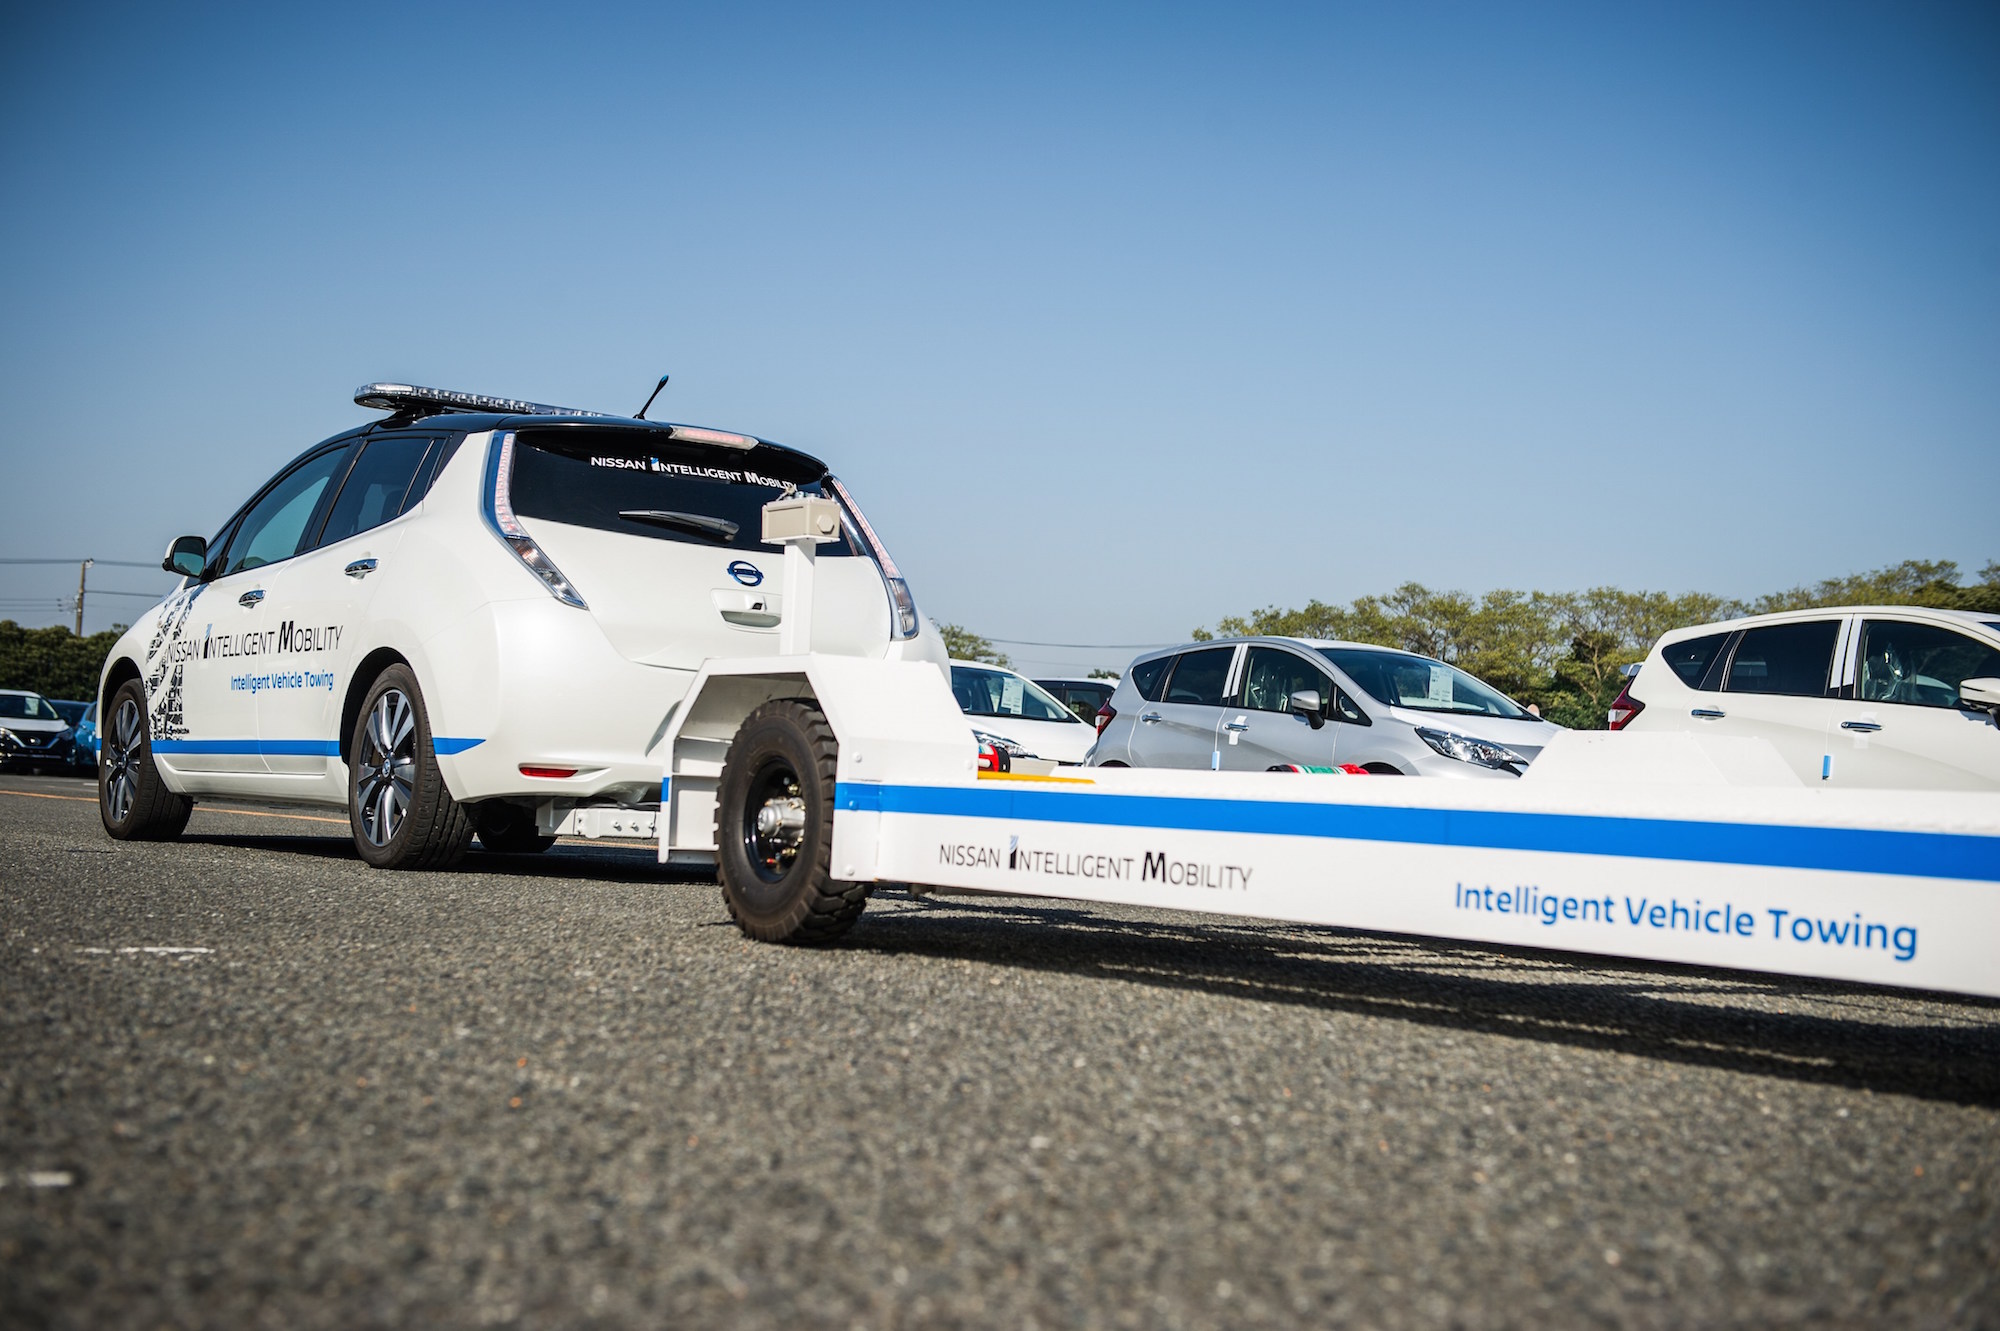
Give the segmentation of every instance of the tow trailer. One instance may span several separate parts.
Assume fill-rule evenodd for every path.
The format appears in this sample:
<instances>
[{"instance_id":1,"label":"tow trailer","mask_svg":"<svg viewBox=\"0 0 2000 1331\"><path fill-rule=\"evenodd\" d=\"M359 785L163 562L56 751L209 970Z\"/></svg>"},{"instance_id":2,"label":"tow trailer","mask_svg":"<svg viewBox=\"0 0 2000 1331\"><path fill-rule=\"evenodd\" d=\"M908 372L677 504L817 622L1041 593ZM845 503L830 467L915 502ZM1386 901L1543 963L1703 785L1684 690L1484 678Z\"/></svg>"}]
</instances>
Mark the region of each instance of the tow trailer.
<instances>
[{"instance_id":1,"label":"tow trailer","mask_svg":"<svg viewBox=\"0 0 2000 1331\"><path fill-rule=\"evenodd\" d=\"M714 860L730 914L749 936L776 942L827 942L851 928L877 884L921 892L1023 895L1152 907L2000 997L2000 795L1972 792L1819 790L1803 787L1763 741L1687 735L1563 734L1513 783L1109 768L979 771L976 743L940 672L930 665L809 654L813 547L839 529L826 501L798 496L766 508L764 540L786 546L786 614L778 657L707 661L668 725L658 832L661 861Z\"/></svg>"}]
</instances>

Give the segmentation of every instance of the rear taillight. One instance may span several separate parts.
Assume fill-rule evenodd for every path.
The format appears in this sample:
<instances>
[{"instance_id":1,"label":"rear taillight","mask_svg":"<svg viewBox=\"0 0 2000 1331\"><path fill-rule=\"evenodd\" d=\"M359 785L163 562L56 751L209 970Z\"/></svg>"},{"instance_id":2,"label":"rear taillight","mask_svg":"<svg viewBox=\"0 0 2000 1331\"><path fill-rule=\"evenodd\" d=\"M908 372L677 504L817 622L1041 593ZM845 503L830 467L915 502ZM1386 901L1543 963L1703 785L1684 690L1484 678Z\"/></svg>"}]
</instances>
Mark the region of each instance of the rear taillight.
<instances>
[{"instance_id":1,"label":"rear taillight","mask_svg":"<svg viewBox=\"0 0 2000 1331\"><path fill-rule=\"evenodd\" d=\"M1095 724L1097 733L1100 737L1107 726L1115 717L1117 713L1106 701L1098 710L1095 715Z\"/></svg>"},{"instance_id":2,"label":"rear taillight","mask_svg":"<svg viewBox=\"0 0 2000 1331\"><path fill-rule=\"evenodd\" d=\"M1623 730L1644 708L1644 704L1631 696L1629 682L1613 702L1608 712L1609 729L1613 731Z\"/></svg>"},{"instance_id":3,"label":"rear taillight","mask_svg":"<svg viewBox=\"0 0 2000 1331\"><path fill-rule=\"evenodd\" d=\"M992 743L983 742L979 745L977 767L978 771L1009 772L1011 768L1011 759L1006 749Z\"/></svg>"},{"instance_id":4,"label":"rear taillight","mask_svg":"<svg viewBox=\"0 0 2000 1331\"><path fill-rule=\"evenodd\" d=\"M522 775L530 778L563 780L575 776L578 769L574 768L521 764L518 769Z\"/></svg>"},{"instance_id":5,"label":"rear taillight","mask_svg":"<svg viewBox=\"0 0 2000 1331\"><path fill-rule=\"evenodd\" d=\"M484 516L489 529L531 573L541 580L556 599L580 609L589 609L580 594L519 524L511 505L511 475L515 437L513 431L495 435L489 449L483 506Z\"/></svg>"}]
</instances>

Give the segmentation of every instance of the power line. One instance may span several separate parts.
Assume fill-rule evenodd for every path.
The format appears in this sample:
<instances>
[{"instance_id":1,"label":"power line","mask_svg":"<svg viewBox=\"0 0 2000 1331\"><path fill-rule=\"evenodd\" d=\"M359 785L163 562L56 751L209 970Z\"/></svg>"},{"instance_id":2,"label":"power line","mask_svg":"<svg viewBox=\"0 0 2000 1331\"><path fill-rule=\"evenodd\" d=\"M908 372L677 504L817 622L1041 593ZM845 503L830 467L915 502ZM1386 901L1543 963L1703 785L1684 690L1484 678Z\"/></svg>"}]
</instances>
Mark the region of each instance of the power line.
<instances>
[{"instance_id":1,"label":"power line","mask_svg":"<svg viewBox=\"0 0 2000 1331\"><path fill-rule=\"evenodd\" d=\"M1084 644L1008 639L986 635L988 641L1010 645L1091 650L1135 650L1176 645L1174 642L1160 642L1113 644Z\"/></svg>"},{"instance_id":2,"label":"power line","mask_svg":"<svg viewBox=\"0 0 2000 1331\"><path fill-rule=\"evenodd\" d=\"M13 558L0 558L0 564L11 565L77 565L86 561L82 559ZM115 566L137 568L157 568L159 565L137 561L123 561L104 559L91 560L95 565Z\"/></svg>"}]
</instances>

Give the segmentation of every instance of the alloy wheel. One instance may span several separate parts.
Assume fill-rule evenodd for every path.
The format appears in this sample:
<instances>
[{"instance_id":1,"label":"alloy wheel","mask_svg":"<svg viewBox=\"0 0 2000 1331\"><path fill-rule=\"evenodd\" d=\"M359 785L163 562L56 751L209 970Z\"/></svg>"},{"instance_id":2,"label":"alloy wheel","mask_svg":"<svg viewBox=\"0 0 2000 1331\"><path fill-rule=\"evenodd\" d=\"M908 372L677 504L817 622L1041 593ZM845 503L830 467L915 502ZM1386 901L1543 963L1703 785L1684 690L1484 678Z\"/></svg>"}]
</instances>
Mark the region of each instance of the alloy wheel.
<instances>
[{"instance_id":1,"label":"alloy wheel","mask_svg":"<svg viewBox=\"0 0 2000 1331\"><path fill-rule=\"evenodd\" d=\"M139 706L135 700L126 697L119 705L109 734L104 737L104 762L107 769L106 789L112 821L122 824L130 814L137 796L139 752L143 736L143 724Z\"/></svg>"},{"instance_id":2,"label":"alloy wheel","mask_svg":"<svg viewBox=\"0 0 2000 1331\"><path fill-rule=\"evenodd\" d=\"M361 831L372 846L387 846L400 829L412 802L416 764L415 748L417 739L415 710L408 696L394 688L381 692L373 706L356 759L357 769L357 800Z\"/></svg>"}]
</instances>

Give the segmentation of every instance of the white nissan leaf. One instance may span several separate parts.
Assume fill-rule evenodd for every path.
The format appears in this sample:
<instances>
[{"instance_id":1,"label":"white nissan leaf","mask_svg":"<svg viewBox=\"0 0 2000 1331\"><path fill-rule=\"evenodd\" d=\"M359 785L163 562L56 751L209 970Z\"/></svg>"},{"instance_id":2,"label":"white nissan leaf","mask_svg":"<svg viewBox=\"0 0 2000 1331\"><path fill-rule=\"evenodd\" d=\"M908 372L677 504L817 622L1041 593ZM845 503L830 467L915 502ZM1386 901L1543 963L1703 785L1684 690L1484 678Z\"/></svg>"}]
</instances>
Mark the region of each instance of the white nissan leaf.
<instances>
[{"instance_id":1,"label":"white nissan leaf","mask_svg":"<svg viewBox=\"0 0 2000 1331\"><path fill-rule=\"evenodd\" d=\"M356 392L356 402L391 414L313 446L260 488L213 538L177 538L164 563L184 581L118 640L101 675L100 811L116 839L172 839L185 828L194 800L222 796L346 808L359 854L377 867L445 867L463 856L474 836L493 851L538 852L575 809L657 810L663 765L657 746L704 658L778 652L782 550L760 543L762 505L792 491L837 499L845 519L840 539L818 550L812 651L946 664L947 652L854 499L815 457L746 435L447 391L378 383Z\"/></svg>"}]
</instances>

